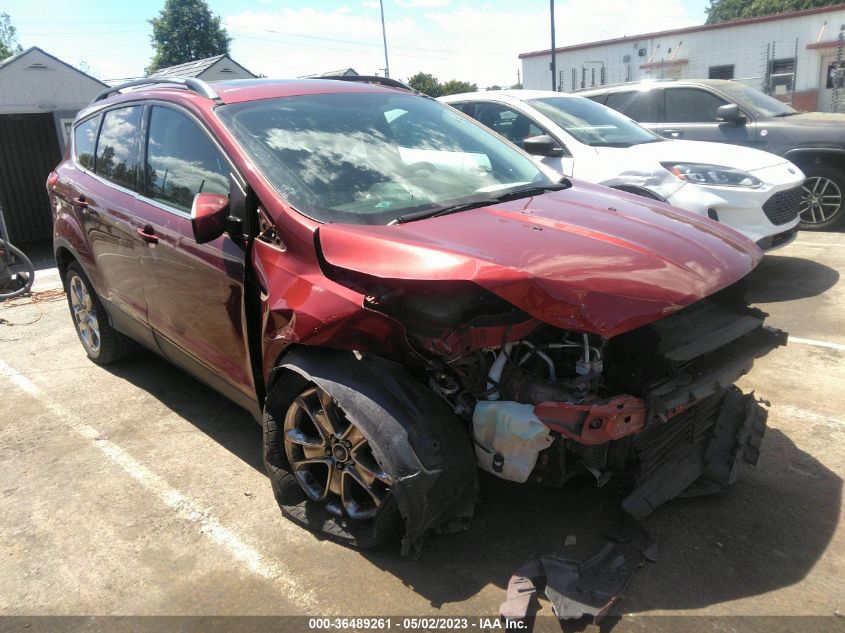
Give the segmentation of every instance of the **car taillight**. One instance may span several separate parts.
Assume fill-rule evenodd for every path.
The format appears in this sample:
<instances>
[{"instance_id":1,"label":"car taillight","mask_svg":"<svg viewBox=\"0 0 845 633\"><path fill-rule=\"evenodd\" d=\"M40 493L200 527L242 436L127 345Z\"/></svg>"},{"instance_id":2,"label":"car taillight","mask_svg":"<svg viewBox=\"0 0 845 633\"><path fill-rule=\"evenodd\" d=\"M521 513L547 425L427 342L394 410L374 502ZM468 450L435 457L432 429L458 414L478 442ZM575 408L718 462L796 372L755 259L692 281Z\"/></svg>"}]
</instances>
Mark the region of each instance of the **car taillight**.
<instances>
[{"instance_id":1,"label":"car taillight","mask_svg":"<svg viewBox=\"0 0 845 633\"><path fill-rule=\"evenodd\" d=\"M59 180L59 174L52 170L48 177L47 182L47 188L51 190Z\"/></svg>"}]
</instances>

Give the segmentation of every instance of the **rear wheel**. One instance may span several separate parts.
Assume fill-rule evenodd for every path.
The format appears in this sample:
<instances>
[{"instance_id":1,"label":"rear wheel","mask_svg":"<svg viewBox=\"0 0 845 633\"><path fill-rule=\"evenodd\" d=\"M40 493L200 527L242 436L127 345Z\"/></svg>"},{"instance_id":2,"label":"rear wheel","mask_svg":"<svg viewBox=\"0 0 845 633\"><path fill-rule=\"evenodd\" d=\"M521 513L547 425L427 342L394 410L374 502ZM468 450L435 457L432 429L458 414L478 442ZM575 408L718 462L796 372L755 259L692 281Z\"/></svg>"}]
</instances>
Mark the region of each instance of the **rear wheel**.
<instances>
[{"instance_id":1,"label":"rear wheel","mask_svg":"<svg viewBox=\"0 0 845 633\"><path fill-rule=\"evenodd\" d=\"M845 195L845 176L841 171L832 168L819 166L805 168L806 179L803 186L803 195L801 203L801 216L800 228L811 230L824 230L840 224L845 216L845 209L843 209L843 195Z\"/></svg>"},{"instance_id":2,"label":"rear wheel","mask_svg":"<svg viewBox=\"0 0 845 633\"><path fill-rule=\"evenodd\" d=\"M391 491L393 475L384 471L372 448L382 442L388 441L386 437L369 437L347 417L346 413L328 393L316 385L293 377L295 387L277 387L269 397L264 418L265 462L277 501L285 515L310 530L358 547L373 547L399 532L401 527L401 518Z\"/></svg>"},{"instance_id":3,"label":"rear wheel","mask_svg":"<svg viewBox=\"0 0 845 633\"><path fill-rule=\"evenodd\" d=\"M77 263L71 263L65 272L65 284L69 306L77 334L88 356L93 362L104 365L114 362L128 355L132 349L132 341L116 330L110 325L107 314L89 281Z\"/></svg>"}]
</instances>

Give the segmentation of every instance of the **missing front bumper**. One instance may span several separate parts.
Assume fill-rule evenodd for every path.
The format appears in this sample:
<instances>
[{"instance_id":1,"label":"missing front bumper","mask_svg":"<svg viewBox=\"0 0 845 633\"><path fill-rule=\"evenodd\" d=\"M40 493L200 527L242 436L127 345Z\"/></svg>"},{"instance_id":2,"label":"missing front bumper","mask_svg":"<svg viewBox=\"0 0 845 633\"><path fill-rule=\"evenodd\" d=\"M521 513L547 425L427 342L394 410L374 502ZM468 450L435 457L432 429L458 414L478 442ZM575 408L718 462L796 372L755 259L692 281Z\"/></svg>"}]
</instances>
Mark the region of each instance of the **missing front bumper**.
<instances>
[{"instance_id":1,"label":"missing front bumper","mask_svg":"<svg viewBox=\"0 0 845 633\"><path fill-rule=\"evenodd\" d=\"M663 503L679 496L692 496L717 492L723 490L737 481L743 463L756 465L765 428L768 412L758 403L753 394L744 395L738 388L732 387L725 392L709 397L667 423L653 425L637 436L635 448L640 464L640 473L634 489L623 502L623 508L635 518L642 519Z\"/></svg>"}]
</instances>

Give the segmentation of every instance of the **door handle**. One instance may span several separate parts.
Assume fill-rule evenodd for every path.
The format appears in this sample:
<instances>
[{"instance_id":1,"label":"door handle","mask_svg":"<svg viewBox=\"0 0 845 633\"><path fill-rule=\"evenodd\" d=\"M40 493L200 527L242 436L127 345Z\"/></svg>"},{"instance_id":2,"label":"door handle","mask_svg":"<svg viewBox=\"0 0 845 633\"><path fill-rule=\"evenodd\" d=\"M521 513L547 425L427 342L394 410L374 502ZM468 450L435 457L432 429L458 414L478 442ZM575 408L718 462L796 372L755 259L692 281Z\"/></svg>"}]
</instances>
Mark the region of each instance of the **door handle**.
<instances>
[{"instance_id":1,"label":"door handle","mask_svg":"<svg viewBox=\"0 0 845 633\"><path fill-rule=\"evenodd\" d=\"M71 203L75 206L81 209L87 209L88 205L87 199L82 195L78 196L78 197L71 199Z\"/></svg>"},{"instance_id":2,"label":"door handle","mask_svg":"<svg viewBox=\"0 0 845 633\"><path fill-rule=\"evenodd\" d=\"M683 136L683 131L679 129L664 129L663 132L664 135L667 135L673 138L678 138Z\"/></svg>"},{"instance_id":3,"label":"door handle","mask_svg":"<svg viewBox=\"0 0 845 633\"><path fill-rule=\"evenodd\" d=\"M152 227L148 225L144 227L136 229L136 233L146 242L152 244L157 244L159 240Z\"/></svg>"}]
</instances>

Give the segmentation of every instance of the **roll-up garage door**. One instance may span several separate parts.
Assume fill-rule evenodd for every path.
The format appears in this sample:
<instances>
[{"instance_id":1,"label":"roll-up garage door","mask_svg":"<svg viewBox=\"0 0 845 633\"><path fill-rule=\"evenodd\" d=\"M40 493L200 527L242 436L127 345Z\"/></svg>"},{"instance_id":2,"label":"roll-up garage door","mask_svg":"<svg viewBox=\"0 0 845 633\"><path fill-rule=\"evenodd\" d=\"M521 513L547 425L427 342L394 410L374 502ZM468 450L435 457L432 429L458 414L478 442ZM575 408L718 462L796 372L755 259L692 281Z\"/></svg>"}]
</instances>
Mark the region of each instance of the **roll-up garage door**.
<instances>
[{"instance_id":1,"label":"roll-up garage door","mask_svg":"<svg viewBox=\"0 0 845 633\"><path fill-rule=\"evenodd\" d=\"M60 160L60 151L52 113L39 114L20 114L0 115L0 202L5 218L11 241L16 244L51 238L52 220L46 188L46 178Z\"/></svg>"}]
</instances>

